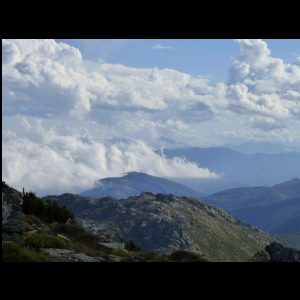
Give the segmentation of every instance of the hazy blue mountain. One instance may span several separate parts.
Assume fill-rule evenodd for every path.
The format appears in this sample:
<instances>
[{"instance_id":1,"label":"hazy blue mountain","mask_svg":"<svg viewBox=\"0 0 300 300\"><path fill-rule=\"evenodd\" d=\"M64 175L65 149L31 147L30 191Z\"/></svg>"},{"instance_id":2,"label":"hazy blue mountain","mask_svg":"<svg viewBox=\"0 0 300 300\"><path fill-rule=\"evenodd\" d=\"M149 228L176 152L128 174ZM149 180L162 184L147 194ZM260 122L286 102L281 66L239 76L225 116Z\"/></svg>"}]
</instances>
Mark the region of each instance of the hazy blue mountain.
<instances>
[{"instance_id":1,"label":"hazy blue mountain","mask_svg":"<svg viewBox=\"0 0 300 300\"><path fill-rule=\"evenodd\" d=\"M102 197L109 196L113 197L117 199L123 199L127 198L131 196L137 195L143 192L171 194L178 196L200 197L198 193L187 187L178 183L165 179L158 177L148 175L144 173L135 172L131 172L126 175L122 177L105 178L98 181L95 187L89 190L85 191L81 193L82 196L95 197Z\"/></svg>"},{"instance_id":2,"label":"hazy blue mountain","mask_svg":"<svg viewBox=\"0 0 300 300\"><path fill-rule=\"evenodd\" d=\"M271 154L287 152L300 152L300 148L298 145L298 147L294 145L285 145L276 143L266 142L246 142L248 143L243 143L238 145L224 144L222 147L228 148L245 154L253 154L260 153Z\"/></svg>"},{"instance_id":3,"label":"hazy blue mountain","mask_svg":"<svg viewBox=\"0 0 300 300\"><path fill-rule=\"evenodd\" d=\"M195 162L201 167L207 168L211 171L221 174L222 178L211 180L187 180L179 182L186 185L199 192L210 194L227 189L239 187L264 186L271 186L275 184L289 180L292 178L300 177L300 153L294 152L270 154L260 153L248 155L226 148L213 148L199 148L177 149L164 149L163 153L167 158L180 157L185 157L187 160Z\"/></svg>"},{"instance_id":4,"label":"hazy blue mountain","mask_svg":"<svg viewBox=\"0 0 300 300\"><path fill-rule=\"evenodd\" d=\"M294 179L287 182L270 187L263 187L263 186L248 188L239 188L227 190L217 193L205 198L206 202L222 208L240 219L264 230L278 235L295 246L300 246L300 179Z\"/></svg>"}]
</instances>

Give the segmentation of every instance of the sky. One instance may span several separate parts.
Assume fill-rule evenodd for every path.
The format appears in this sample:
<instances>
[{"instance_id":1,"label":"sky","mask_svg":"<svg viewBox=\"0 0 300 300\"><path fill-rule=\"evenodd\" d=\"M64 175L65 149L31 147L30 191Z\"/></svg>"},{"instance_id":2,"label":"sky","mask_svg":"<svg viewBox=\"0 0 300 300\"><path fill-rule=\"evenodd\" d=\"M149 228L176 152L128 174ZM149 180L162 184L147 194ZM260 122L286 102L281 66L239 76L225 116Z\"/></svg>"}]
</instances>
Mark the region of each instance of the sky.
<instances>
[{"instance_id":1,"label":"sky","mask_svg":"<svg viewBox=\"0 0 300 300\"><path fill-rule=\"evenodd\" d=\"M131 171L138 171L157 176L172 178L192 178L215 180L219 175L183 159L168 159L154 151L163 147L214 146L223 144L266 141L300 146L300 40L256 40L242 39L234 40L2 40L2 152L2 179L16 188L26 187L40 194L67 192L79 192L92 186L97 179L112 176L118 176Z\"/></svg>"},{"instance_id":2,"label":"sky","mask_svg":"<svg viewBox=\"0 0 300 300\"><path fill-rule=\"evenodd\" d=\"M61 41L67 43L72 46L79 48L84 59L93 60L104 60L109 63L117 64L121 64L132 67L155 68L171 68L176 70L194 75L204 76L208 78L213 82L224 81L228 80L228 72L231 64L231 60L239 50L239 45L232 40L226 39L155 39L110 40L75 39L67 40L62 39L56 41ZM266 41L274 56L284 59L285 62L292 63L300 53L300 40L292 39L280 40L270 39Z\"/></svg>"}]
</instances>

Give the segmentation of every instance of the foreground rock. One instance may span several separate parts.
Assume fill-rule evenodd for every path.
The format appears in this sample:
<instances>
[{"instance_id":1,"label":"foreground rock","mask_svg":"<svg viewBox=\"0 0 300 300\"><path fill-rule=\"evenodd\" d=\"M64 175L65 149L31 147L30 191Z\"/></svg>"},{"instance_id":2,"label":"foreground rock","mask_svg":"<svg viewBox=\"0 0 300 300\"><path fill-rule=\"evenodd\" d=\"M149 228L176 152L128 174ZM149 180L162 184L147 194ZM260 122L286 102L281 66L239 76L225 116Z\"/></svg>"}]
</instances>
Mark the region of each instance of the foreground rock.
<instances>
[{"instance_id":1,"label":"foreground rock","mask_svg":"<svg viewBox=\"0 0 300 300\"><path fill-rule=\"evenodd\" d=\"M46 255L51 259L58 260L58 261L79 262L101 262L106 261L106 259L102 257L95 257L89 256L83 253L76 253L75 251L66 249L46 248L48 249L41 249L41 253Z\"/></svg>"},{"instance_id":2,"label":"foreground rock","mask_svg":"<svg viewBox=\"0 0 300 300\"><path fill-rule=\"evenodd\" d=\"M276 242L272 242L272 243L266 246L264 250L260 251L254 255L253 259L249 260L251 261L260 262L300 262L300 250L283 246L282 244Z\"/></svg>"},{"instance_id":3,"label":"foreground rock","mask_svg":"<svg viewBox=\"0 0 300 300\"><path fill-rule=\"evenodd\" d=\"M2 183L2 241L14 241L19 243L23 243L22 230L22 198L21 193L9 187Z\"/></svg>"},{"instance_id":4,"label":"foreground rock","mask_svg":"<svg viewBox=\"0 0 300 300\"><path fill-rule=\"evenodd\" d=\"M278 243L274 242L272 243L266 247L266 251L268 252L269 256L269 261L274 262L300 262L300 250L295 249L286 247Z\"/></svg>"}]
</instances>

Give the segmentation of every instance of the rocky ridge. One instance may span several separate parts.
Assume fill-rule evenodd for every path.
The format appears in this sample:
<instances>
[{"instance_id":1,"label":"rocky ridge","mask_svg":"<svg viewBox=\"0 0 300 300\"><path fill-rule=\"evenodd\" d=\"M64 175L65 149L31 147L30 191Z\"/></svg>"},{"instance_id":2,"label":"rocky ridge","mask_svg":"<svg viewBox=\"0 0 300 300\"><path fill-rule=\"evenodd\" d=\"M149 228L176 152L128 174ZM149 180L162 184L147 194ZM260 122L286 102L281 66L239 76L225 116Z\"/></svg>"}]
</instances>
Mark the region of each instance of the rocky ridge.
<instances>
[{"instance_id":1,"label":"rocky ridge","mask_svg":"<svg viewBox=\"0 0 300 300\"><path fill-rule=\"evenodd\" d=\"M49 196L44 199L50 199L67 206L75 215L80 223L88 230L119 242L132 240L146 250L161 253L168 253L175 250L181 249L201 254L209 260L218 261L234 261L247 260L268 244L276 239L262 231L238 220L221 209L202 203L196 199L162 194L143 193L138 196L133 196L121 201L108 197L97 199L66 194L59 196Z\"/></svg>"}]
</instances>

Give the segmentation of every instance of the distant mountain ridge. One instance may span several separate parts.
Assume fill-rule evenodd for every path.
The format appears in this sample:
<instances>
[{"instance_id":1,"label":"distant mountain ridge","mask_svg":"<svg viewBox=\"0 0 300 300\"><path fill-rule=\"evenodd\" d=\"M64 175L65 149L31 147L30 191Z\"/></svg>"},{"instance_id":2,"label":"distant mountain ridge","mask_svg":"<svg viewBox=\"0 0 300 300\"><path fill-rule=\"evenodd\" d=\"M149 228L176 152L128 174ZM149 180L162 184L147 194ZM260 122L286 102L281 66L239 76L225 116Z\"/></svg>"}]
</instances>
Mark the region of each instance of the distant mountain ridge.
<instances>
[{"instance_id":1,"label":"distant mountain ridge","mask_svg":"<svg viewBox=\"0 0 300 300\"><path fill-rule=\"evenodd\" d=\"M164 149L163 155L168 158L180 157L196 163L200 167L207 168L211 171L221 175L218 179L205 180L195 179L188 179L177 181L201 193L212 194L223 190L240 187L263 186L271 186L281 182L287 181L291 179L300 177L300 152L275 153L271 154L262 153L250 154L245 154L227 148L217 147L204 148L194 147L193 148L177 149Z\"/></svg>"},{"instance_id":2,"label":"distant mountain ridge","mask_svg":"<svg viewBox=\"0 0 300 300\"><path fill-rule=\"evenodd\" d=\"M265 142L247 142L238 145L224 144L222 147L228 148L245 154L253 154L260 153L269 154L293 152L300 152L300 147L295 145L285 145L277 143Z\"/></svg>"},{"instance_id":3,"label":"distant mountain ridge","mask_svg":"<svg viewBox=\"0 0 300 300\"><path fill-rule=\"evenodd\" d=\"M258 187L230 189L217 193L205 198L205 201L210 204L220 207L242 220L248 223L258 227L266 231L279 235L293 246L300 246L300 179L296 178L286 182L269 187L258 186Z\"/></svg>"},{"instance_id":4,"label":"distant mountain ridge","mask_svg":"<svg viewBox=\"0 0 300 300\"><path fill-rule=\"evenodd\" d=\"M199 194L191 189L181 184L162 178L149 175L144 173L138 172L130 172L122 177L118 177L106 178L99 180L94 188L88 190L81 193L80 196L95 197L102 197L109 196L113 197L117 199L122 199L127 198L131 196L138 195L143 192L160 193L167 194L171 194L179 196L186 196L199 198Z\"/></svg>"}]
</instances>

